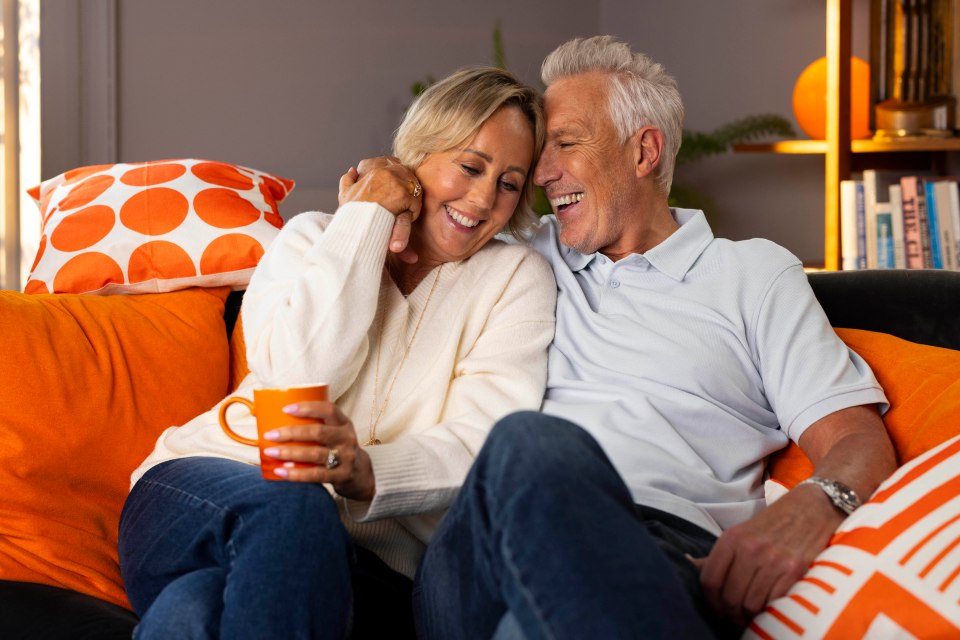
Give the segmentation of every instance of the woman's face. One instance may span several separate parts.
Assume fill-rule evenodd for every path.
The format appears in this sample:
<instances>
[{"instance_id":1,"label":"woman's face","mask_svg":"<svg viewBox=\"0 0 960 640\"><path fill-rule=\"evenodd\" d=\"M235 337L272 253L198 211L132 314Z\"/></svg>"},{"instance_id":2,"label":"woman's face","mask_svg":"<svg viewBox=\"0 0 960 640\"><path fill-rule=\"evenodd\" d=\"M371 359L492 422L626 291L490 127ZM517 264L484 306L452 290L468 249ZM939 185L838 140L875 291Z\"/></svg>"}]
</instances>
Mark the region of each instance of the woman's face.
<instances>
[{"instance_id":1,"label":"woman's face","mask_svg":"<svg viewBox=\"0 0 960 640\"><path fill-rule=\"evenodd\" d=\"M428 155L415 172L423 187L423 207L415 224L417 251L421 259L443 262L463 260L476 252L504 227L517 207L532 161L534 143L531 126L518 107L508 106L499 109L481 126L476 135L461 148Z\"/></svg>"}]
</instances>

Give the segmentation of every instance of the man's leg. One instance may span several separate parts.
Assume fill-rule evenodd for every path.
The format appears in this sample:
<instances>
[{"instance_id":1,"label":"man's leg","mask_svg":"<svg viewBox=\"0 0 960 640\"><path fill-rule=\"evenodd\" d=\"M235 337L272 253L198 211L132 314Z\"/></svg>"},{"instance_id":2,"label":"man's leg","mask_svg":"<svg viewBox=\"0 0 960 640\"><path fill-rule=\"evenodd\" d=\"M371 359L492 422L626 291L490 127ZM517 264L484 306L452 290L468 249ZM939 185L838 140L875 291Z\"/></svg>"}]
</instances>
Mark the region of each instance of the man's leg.
<instances>
[{"instance_id":1,"label":"man's leg","mask_svg":"<svg viewBox=\"0 0 960 640\"><path fill-rule=\"evenodd\" d=\"M308 637L346 637L352 601L350 565L352 548L333 501L323 486L263 480L257 467L217 458L192 457L163 463L148 472L135 486L124 507L120 528L120 556L122 572L129 599L142 619L137 637L164 637L166 616L152 616L152 604L168 610L177 609L177 600L192 600L200 606L183 605L181 614L193 617L177 621L198 638L218 634L223 638Z\"/></svg>"},{"instance_id":2,"label":"man's leg","mask_svg":"<svg viewBox=\"0 0 960 640\"><path fill-rule=\"evenodd\" d=\"M712 635L698 616L671 563L648 532L628 490L597 443L584 430L564 420L527 411L509 416L494 427L461 492L430 544L417 576L414 594L418 633L426 639L491 638L508 609L525 638L700 638Z\"/></svg>"}]
</instances>

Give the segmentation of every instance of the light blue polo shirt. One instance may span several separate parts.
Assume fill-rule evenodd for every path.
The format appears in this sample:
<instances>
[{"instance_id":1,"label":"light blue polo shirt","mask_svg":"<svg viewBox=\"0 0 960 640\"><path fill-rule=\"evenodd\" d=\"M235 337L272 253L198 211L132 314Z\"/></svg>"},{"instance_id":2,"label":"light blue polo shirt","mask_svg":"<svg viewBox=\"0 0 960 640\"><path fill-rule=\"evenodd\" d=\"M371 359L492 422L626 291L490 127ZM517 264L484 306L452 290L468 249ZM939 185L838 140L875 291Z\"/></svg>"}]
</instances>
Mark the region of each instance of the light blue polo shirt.
<instances>
[{"instance_id":1,"label":"light blue polo shirt","mask_svg":"<svg viewBox=\"0 0 960 640\"><path fill-rule=\"evenodd\" d=\"M668 511L715 533L754 516L764 505L763 478L765 457L800 436L809 425L832 412L852 406L879 403L885 409L886 397L866 363L839 340L814 296L799 260L779 245L760 239L735 242L714 237L702 212L680 209L672 210L680 228L654 249L613 262L601 254L584 255L561 245L555 216L546 216L532 244L552 263L558 287L556 336L549 355L549 376L543 411L575 422L595 437L625 481L637 503Z\"/></svg>"}]
</instances>

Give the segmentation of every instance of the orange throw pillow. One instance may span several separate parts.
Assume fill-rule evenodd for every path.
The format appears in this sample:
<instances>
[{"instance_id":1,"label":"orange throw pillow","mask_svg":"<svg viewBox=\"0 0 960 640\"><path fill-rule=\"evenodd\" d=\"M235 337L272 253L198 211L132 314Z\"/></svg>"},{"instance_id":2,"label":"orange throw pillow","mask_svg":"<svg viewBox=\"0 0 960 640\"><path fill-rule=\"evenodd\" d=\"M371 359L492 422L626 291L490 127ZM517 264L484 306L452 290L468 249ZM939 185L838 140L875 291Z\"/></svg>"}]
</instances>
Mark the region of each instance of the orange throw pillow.
<instances>
[{"instance_id":1,"label":"orange throw pillow","mask_svg":"<svg viewBox=\"0 0 960 640\"><path fill-rule=\"evenodd\" d=\"M117 538L119 516L129 488L130 474L152 449L159 434L169 426L183 424L226 396L229 370L223 311L229 288L184 290L173 293L113 296L65 295L30 295L0 290L0 463L0 579L41 583L75 590L129 608L118 567Z\"/></svg>"},{"instance_id":2,"label":"orange throw pillow","mask_svg":"<svg viewBox=\"0 0 960 640\"><path fill-rule=\"evenodd\" d=\"M861 330L835 329L843 341L869 364L886 394L891 406L883 419L901 465L960 433L960 351L913 343L891 335ZM813 473L812 463L794 442L772 457L769 466L770 479L789 489Z\"/></svg>"}]
</instances>

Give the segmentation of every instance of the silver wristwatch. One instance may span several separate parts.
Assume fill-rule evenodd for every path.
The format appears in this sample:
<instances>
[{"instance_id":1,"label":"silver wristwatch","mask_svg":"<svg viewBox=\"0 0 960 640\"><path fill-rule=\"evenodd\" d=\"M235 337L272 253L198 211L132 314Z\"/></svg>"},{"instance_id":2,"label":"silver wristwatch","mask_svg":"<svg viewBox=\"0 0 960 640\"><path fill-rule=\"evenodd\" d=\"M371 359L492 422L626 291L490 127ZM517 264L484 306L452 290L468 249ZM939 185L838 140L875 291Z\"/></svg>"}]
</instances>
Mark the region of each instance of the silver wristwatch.
<instances>
[{"instance_id":1,"label":"silver wristwatch","mask_svg":"<svg viewBox=\"0 0 960 640\"><path fill-rule=\"evenodd\" d=\"M862 502L855 492L847 486L837 481L817 476L813 476L796 485L799 486L805 484L814 484L821 488L825 494L829 497L834 506L848 515L861 506Z\"/></svg>"}]
</instances>

